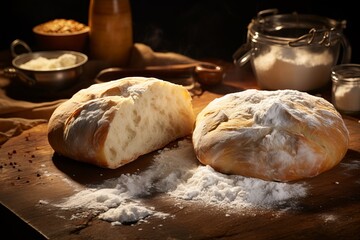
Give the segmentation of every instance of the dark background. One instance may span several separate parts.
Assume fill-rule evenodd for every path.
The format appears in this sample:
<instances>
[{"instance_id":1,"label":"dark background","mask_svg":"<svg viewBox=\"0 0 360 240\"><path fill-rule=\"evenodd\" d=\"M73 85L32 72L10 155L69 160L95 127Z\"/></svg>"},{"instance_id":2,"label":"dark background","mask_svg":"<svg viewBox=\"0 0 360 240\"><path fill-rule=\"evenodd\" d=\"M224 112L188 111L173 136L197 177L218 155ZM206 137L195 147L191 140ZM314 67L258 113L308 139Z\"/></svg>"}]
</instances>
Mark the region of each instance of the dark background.
<instances>
[{"instance_id":1,"label":"dark background","mask_svg":"<svg viewBox=\"0 0 360 240\"><path fill-rule=\"evenodd\" d=\"M359 12L353 0L329 1L303 0L299 1L261 0L244 1L236 0L180 0L176 1L166 0L130 0L132 10L134 41L145 43L157 51L174 51L197 59L212 58L218 58L228 61L232 61L232 55L246 40L247 26L260 10L272 8L277 8L280 13L290 13L295 11L301 14L315 14L339 20L347 20L347 27L344 32L352 46L352 63L360 63L360 50L358 45L360 38L358 31L360 29ZM73 19L86 24L88 20L88 9L90 0L2 0L0 4L0 35L0 50L8 49L12 40L18 38L26 41L31 46L35 46L31 28L36 25L57 18Z\"/></svg>"}]
</instances>

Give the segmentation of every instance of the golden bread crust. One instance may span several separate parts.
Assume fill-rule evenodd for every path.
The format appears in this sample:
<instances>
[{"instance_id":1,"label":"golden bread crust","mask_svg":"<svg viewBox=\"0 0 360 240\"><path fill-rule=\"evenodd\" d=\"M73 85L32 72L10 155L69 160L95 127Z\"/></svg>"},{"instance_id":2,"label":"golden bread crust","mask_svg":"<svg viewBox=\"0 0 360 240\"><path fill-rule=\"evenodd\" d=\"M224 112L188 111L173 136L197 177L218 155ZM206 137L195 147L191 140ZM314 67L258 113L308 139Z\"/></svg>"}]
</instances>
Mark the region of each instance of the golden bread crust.
<instances>
[{"instance_id":1,"label":"golden bread crust","mask_svg":"<svg viewBox=\"0 0 360 240\"><path fill-rule=\"evenodd\" d=\"M246 91L228 94L211 102L198 114L193 135L194 148L198 159L201 163L212 166L217 171L229 174L235 174L267 180L287 182L315 176L330 169L339 163L347 152L349 141L349 134L341 116L329 102L322 98L294 90L279 90L275 91L257 90L246 90Z\"/></svg>"}]
</instances>

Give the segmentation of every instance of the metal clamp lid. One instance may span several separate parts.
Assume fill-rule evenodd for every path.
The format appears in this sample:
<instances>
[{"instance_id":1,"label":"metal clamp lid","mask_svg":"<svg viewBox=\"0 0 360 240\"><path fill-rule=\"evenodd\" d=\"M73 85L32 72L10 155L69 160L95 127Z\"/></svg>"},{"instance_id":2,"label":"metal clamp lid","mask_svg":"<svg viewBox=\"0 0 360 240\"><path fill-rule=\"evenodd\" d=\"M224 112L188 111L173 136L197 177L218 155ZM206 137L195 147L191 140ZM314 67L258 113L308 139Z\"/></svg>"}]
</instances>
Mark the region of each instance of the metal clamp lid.
<instances>
[{"instance_id":1,"label":"metal clamp lid","mask_svg":"<svg viewBox=\"0 0 360 240\"><path fill-rule=\"evenodd\" d=\"M339 41L343 47L343 51L341 63L348 63L351 59L351 46L347 39L341 31L346 27L346 21L336 21L329 18L313 15L299 14L295 13L289 14L278 14L278 9L269 9L258 12L257 17L253 19L248 26L248 38L246 43L236 50L232 57L236 65L241 66L245 65L250 60L252 53L252 43L273 44L294 47L313 46L330 47L336 45Z\"/></svg>"}]
</instances>

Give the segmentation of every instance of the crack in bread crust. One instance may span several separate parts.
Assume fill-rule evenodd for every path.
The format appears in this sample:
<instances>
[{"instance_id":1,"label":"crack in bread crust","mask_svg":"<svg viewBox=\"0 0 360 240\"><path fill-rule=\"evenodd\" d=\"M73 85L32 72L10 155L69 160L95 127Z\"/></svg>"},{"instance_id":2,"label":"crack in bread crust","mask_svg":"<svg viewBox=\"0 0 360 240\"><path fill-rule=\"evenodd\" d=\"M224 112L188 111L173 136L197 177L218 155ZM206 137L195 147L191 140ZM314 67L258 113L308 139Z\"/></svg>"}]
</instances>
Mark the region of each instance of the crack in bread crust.
<instances>
[{"instance_id":1,"label":"crack in bread crust","mask_svg":"<svg viewBox=\"0 0 360 240\"><path fill-rule=\"evenodd\" d=\"M236 174L268 180L286 182L315 176L330 169L340 162L346 153L349 142L349 133L340 114L335 109L331 103L322 98L294 90L279 90L275 91L257 90L245 90L245 91L225 95L212 101L198 114L192 140L198 160L205 165L210 165L218 171L228 174Z\"/></svg>"}]
</instances>

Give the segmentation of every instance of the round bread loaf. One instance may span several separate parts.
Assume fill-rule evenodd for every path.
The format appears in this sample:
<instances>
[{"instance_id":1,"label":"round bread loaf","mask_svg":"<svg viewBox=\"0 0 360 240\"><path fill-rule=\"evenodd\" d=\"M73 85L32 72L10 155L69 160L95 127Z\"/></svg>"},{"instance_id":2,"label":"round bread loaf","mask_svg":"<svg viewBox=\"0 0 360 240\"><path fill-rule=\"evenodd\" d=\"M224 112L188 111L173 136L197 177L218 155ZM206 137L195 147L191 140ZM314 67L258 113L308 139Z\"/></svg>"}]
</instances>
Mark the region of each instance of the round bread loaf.
<instances>
[{"instance_id":1,"label":"round bread loaf","mask_svg":"<svg viewBox=\"0 0 360 240\"><path fill-rule=\"evenodd\" d=\"M212 101L198 114L193 135L194 150L199 161L204 164L212 166L217 171L228 174L235 174L267 180L286 182L315 176L330 169L339 163L347 152L349 141L349 134L342 118L331 103L322 98L311 95L307 93L294 90L278 90L274 91L258 90L245 90L245 91L228 94Z\"/></svg>"},{"instance_id":2,"label":"round bread loaf","mask_svg":"<svg viewBox=\"0 0 360 240\"><path fill-rule=\"evenodd\" d=\"M161 148L177 139L191 134L193 130L195 121L191 96L185 87L155 78L131 77L102 83L95 84L74 94L71 98L63 103L53 112L48 124L48 140L52 148L58 153L72 159L89 163L102 167L114 169L132 161L143 155Z\"/></svg>"}]
</instances>

